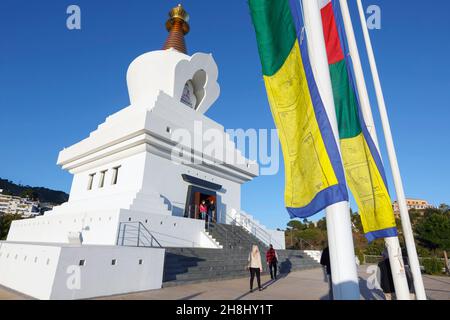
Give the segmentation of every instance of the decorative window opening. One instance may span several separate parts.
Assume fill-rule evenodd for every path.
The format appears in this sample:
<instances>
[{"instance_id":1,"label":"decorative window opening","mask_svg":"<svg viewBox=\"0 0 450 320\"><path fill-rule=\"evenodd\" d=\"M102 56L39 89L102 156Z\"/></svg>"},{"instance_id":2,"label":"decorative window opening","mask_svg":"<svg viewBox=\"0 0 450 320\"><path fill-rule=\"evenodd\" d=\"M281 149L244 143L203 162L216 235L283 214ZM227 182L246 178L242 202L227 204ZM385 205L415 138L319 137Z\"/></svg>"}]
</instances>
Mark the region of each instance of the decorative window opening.
<instances>
[{"instance_id":1,"label":"decorative window opening","mask_svg":"<svg viewBox=\"0 0 450 320\"><path fill-rule=\"evenodd\" d=\"M100 175L99 184L99 188L103 188L104 186L105 177L107 170L103 170L105 171L101 171Z\"/></svg>"},{"instance_id":2,"label":"decorative window opening","mask_svg":"<svg viewBox=\"0 0 450 320\"><path fill-rule=\"evenodd\" d=\"M191 80L187 81L184 86L181 98L181 102L196 111L203 100L205 96L205 90L207 79L207 73L203 70L198 70L194 75Z\"/></svg>"},{"instance_id":3,"label":"decorative window opening","mask_svg":"<svg viewBox=\"0 0 450 320\"><path fill-rule=\"evenodd\" d=\"M112 185L116 185L118 182L119 169L122 167L120 166L113 168Z\"/></svg>"},{"instance_id":4,"label":"decorative window opening","mask_svg":"<svg viewBox=\"0 0 450 320\"><path fill-rule=\"evenodd\" d=\"M92 190L94 178L96 174L94 173L95 174L90 174L89 177L87 190Z\"/></svg>"}]
</instances>

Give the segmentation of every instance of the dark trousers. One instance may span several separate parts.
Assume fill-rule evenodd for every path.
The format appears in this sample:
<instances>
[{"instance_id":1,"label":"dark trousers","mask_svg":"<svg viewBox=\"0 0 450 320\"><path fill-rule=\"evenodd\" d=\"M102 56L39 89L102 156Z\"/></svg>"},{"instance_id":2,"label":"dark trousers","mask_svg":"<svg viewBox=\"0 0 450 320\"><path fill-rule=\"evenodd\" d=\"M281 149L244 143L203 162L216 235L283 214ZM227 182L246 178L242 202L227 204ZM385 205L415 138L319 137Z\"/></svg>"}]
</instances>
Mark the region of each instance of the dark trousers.
<instances>
[{"instance_id":1,"label":"dark trousers","mask_svg":"<svg viewBox=\"0 0 450 320\"><path fill-rule=\"evenodd\" d=\"M329 290L329 300L334 300L333 291L332 277L331 274L327 274L328 278Z\"/></svg>"},{"instance_id":2,"label":"dark trousers","mask_svg":"<svg viewBox=\"0 0 450 320\"><path fill-rule=\"evenodd\" d=\"M277 261L274 261L269 263L269 267L271 278L272 279L276 279L277 277Z\"/></svg>"},{"instance_id":3,"label":"dark trousers","mask_svg":"<svg viewBox=\"0 0 450 320\"><path fill-rule=\"evenodd\" d=\"M250 268L250 290L254 289L253 288L253 284L255 276L256 275L258 286L259 289L261 289L261 285L260 270L259 268Z\"/></svg>"}]
</instances>

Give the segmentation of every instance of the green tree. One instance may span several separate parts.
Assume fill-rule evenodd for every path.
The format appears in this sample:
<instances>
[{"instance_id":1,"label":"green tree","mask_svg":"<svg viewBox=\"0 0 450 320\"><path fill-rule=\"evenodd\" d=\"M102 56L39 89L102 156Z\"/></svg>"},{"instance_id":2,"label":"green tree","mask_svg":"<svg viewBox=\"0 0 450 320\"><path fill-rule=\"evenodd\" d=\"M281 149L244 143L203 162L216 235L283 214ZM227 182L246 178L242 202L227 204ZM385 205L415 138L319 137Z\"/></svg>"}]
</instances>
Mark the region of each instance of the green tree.
<instances>
[{"instance_id":1,"label":"green tree","mask_svg":"<svg viewBox=\"0 0 450 320\"><path fill-rule=\"evenodd\" d=\"M443 212L439 209L435 208L428 208L424 210L424 217L428 217L435 214L440 214Z\"/></svg>"},{"instance_id":2,"label":"green tree","mask_svg":"<svg viewBox=\"0 0 450 320\"><path fill-rule=\"evenodd\" d=\"M0 240L6 240L12 221L19 220L20 220L23 218L19 215L5 214L0 216Z\"/></svg>"},{"instance_id":3,"label":"green tree","mask_svg":"<svg viewBox=\"0 0 450 320\"><path fill-rule=\"evenodd\" d=\"M2 194L5 195L12 196L13 195L12 192L6 189L3 189L3 190Z\"/></svg>"},{"instance_id":4,"label":"green tree","mask_svg":"<svg viewBox=\"0 0 450 320\"><path fill-rule=\"evenodd\" d=\"M317 228L323 231L326 231L327 229L327 227L326 218L323 218L317 222Z\"/></svg>"},{"instance_id":5,"label":"green tree","mask_svg":"<svg viewBox=\"0 0 450 320\"><path fill-rule=\"evenodd\" d=\"M27 189L23 191L22 191L20 195L20 197L30 199L28 200L37 201L39 197L39 196L37 192L32 190L33 189Z\"/></svg>"},{"instance_id":6,"label":"green tree","mask_svg":"<svg viewBox=\"0 0 450 320\"><path fill-rule=\"evenodd\" d=\"M439 210L443 212L444 213L450 213L450 206L444 203L439 205Z\"/></svg>"},{"instance_id":7,"label":"green tree","mask_svg":"<svg viewBox=\"0 0 450 320\"><path fill-rule=\"evenodd\" d=\"M434 275L438 275L442 274L442 270L444 267L444 263L435 257L427 259L424 259L423 263L426 275L427 274Z\"/></svg>"},{"instance_id":8,"label":"green tree","mask_svg":"<svg viewBox=\"0 0 450 320\"><path fill-rule=\"evenodd\" d=\"M303 223L297 220L292 220L286 225L289 227L295 230L303 230L307 228Z\"/></svg>"},{"instance_id":9,"label":"green tree","mask_svg":"<svg viewBox=\"0 0 450 320\"><path fill-rule=\"evenodd\" d=\"M364 233L364 232L360 215L356 212L357 213L352 213L351 218L352 226L354 230L355 231L360 233Z\"/></svg>"},{"instance_id":10,"label":"green tree","mask_svg":"<svg viewBox=\"0 0 450 320\"><path fill-rule=\"evenodd\" d=\"M298 232L297 235L297 241L301 243L301 240L305 240L315 248L321 248L325 247L327 241L327 237L326 233L317 228L310 228ZM310 249L304 242L301 249Z\"/></svg>"},{"instance_id":11,"label":"green tree","mask_svg":"<svg viewBox=\"0 0 450 320\"><path fill-rule=\"evenodd\" d=\"M384 240L382 239L378 239L373 242L365 248L364 253L368 255L377 255L377 256L381 255L385 247Z\"/></svg>"},{"instance_id":12,"label":"green tree","mask_svg":"<svg viewBox=\"0 0 450 320\"><path fill-rule=\"evenodd\" d=\"M432 213L434 214L427 215L421 222L416 225L416 229L417 237L421 244L430 249L433 250L439 249L448 251L450 248L450 218L448 215L440 213Z\"/></svg>"}]
</instances>

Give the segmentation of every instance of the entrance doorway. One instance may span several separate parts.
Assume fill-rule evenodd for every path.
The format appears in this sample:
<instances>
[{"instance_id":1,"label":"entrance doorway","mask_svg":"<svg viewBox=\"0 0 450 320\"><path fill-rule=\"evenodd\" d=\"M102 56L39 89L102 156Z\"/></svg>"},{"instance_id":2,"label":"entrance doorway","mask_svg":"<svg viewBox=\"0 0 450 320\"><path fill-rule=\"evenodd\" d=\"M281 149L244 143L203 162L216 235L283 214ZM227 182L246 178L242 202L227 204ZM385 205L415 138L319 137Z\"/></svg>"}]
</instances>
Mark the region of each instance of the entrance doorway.
<instances>
[{"instance_id":1,"label":"entrance doorway","mask_svg":"<svg viewBox=\"0 0 450 320\"><path fill-rule=\"evenodd\" d=\"M200 204L204 203L207 208L207 217L209 221L216 222L217 220L217 208L216 204L217 200L217 196L216 192L198 187L194 186L189 186L188 191L185 212L185 217L193 219L202 219L200 212Z\"/></svg>"}]
</instances>

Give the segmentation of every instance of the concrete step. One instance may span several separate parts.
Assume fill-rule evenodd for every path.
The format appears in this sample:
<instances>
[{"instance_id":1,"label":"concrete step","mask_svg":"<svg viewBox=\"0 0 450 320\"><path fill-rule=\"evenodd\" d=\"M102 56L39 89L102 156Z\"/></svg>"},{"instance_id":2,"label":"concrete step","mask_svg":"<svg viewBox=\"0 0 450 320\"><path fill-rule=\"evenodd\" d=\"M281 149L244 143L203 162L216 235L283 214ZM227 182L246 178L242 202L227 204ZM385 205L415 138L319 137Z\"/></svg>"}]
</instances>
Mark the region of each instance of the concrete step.
<instances>
[{"instance_id":1,"label":"concrete step","mask_svg":"<svg viewBox=\"0 0 450 320\"><path fill-rule=\"evenodd\" d=\"M212 272L222 272L220 271L229 272L239 272L246 269L247 264L245 263L236 264L218 265L213 264L196 266L182 267L175 267L166 269L165 272L166 275L188 274L193 277L196 274L204 275L205 273ZM289 271L293 269L301 269L305 267L317 266L317 264L310 262L300 262L298 263L294 263L290 265L279 265L279 269L282 271ZM268 268L264 266L266 271L268 271Z\"/></svg>"},{"instance_id":2,"label":"concrete step","mask_svg":"<svg viewBox=\"0 0 450 320\"><path fill-rule=\"evenodd\" d=\"M246 269L249 253L253 244L259 245L261 253L261 260L263 264L263 268L266 269L265 260L265 253L268 247L258 239L243 228L239 226L216 224L211 224L208 231L211 236L223 245L223 249L179 248L167 248L164 269L164 274L163 287L193 283L248 277L248 272ZM320 267L320 265L310 257L301 251L289 250L277 250L279 261L279 269L281 273L286 273L298 270L303 270Z\"/></svg>"}]
</instances>

